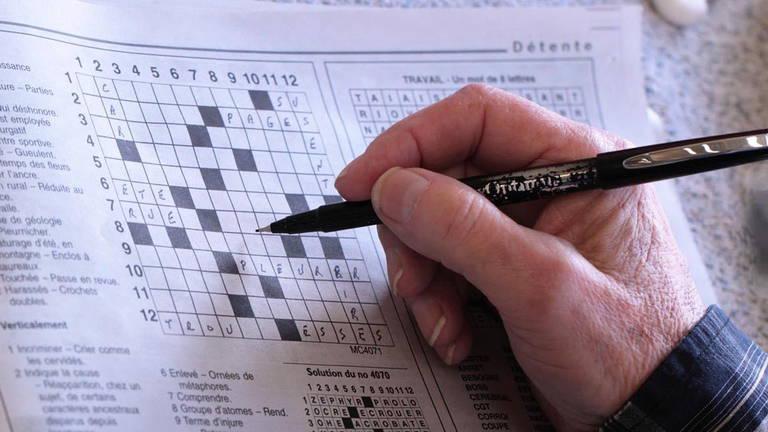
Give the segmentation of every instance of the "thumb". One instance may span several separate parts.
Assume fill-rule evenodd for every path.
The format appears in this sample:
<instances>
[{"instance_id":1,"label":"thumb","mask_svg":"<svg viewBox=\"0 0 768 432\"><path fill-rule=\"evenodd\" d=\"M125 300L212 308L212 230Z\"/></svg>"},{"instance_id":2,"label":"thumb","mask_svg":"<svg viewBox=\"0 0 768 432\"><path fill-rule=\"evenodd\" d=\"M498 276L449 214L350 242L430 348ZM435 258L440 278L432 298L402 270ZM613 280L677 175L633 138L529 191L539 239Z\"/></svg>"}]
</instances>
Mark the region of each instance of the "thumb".
<instances>
[{"instance_id":1,"label":"thumb","mask_svg":"<svg viewBox=\"0 0 768 432\"><path fill-rule=\"evenodd\" d=\"M468 281L483 291L492 300L516 295L509 288L513 281L518 295L526 295L516 288L537 285L524 282L541 281L541 276L562 262L564 243L550 235L531 230L516 223L479 193L453 178L419 168L395 168L388 169L375 183L371 192L373 206L383 223L410 248L426 257L439 262L449 269L464 276Z\"/></svg>"}]
</instances>

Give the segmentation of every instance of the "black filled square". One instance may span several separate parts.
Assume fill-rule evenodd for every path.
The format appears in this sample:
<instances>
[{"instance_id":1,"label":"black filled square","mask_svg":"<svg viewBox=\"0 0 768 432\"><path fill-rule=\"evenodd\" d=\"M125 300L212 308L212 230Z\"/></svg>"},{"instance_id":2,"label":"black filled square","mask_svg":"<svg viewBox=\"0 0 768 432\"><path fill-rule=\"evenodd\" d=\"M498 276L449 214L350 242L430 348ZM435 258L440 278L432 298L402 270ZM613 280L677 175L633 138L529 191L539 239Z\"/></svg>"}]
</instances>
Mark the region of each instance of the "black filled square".
<instances>
[{"instance_id":1,"label":"black filled square","mask_svg":"<svg viewBox=\"0 0 768 432\"><path fill-rule=\"evenodd\" d=\"M257 171L256 163L252 153L250 150L242 149L232 149L237 168L242 171Z\"/></svg>"},{"instance_id":2,"label":"black filled square","mask_svg":"<svg viewBox=\"0 0 768 432\"><path fill-rule=\"evenodd\" d=\"M348 407L348 411L351 418L359 418L359 413L357 407Z\"/></svg>"},{"instance_id":3,"label":"black filled square","mask_svg":"<svg viewBox=\"0 0 768 432\"><path fill-rule=\"evenodd\" d=\"M342 198L340 196L336 195L323 195L323 197L325 204L332 204L342 202Z\"/></svg>"},{"instance_id":4,"label":"black filled square","mask_svg":"<svg viewBox=\"0 0 768 432\"><path fill-rule=\"evenodd\" d=\"M135 244L140 245L153 245L153 242L147 226L143 224L140 224L128 222L128 227Z\"/></svg>"},{"instance_id":5,"label":"black filled square","mask_svg":"<svg viewBox=\"0 0 768 432\"><path fill-rule=\"evenodd\" d=\"M265 297L270 298L284 298L284 295L278 279L276 277L268 276L258 276L264 293Z\"/></svg>"},{"instance_id":6,"label":"black filled square","mask_svg":"<svg viewBox=\"0 0 768 432\"><path fill-rule=\"evenodd\" d=\"M335 237L319 237L324 254L326 258L331 259L344 259L344 253L339 239Z\"/></svg>"},{"instance_id":7,"label":"black filled square","mask_svg":"<svg viewBox=\"0 0 768 432\"><path fill-rule=\"evenodd\" d=\"M175 248L192 249L192 246L188 237L186 233L185 229L177 227L166 227L166 230L172 245Z\"/></svg>"},{"instance_id":8,"label":"black filled square","mask_svg":"<svg viewBox=\"0 0 768 432\"><path fill-rule=\"evenodd\" d=\"M195 205L188 188L184 187L174 186L169 186L171 194L173 198L175 205L180 208L194 209Z\"/></svg>"},{"instance_id":9,"label":"black filled square","mask_svg":"<svg viewBox=\"0 0 768 432\"><path fill-rule=\"evenodd\" d=\"M342 421L345 429L354 429L354 426L351 418L346 417L342 417Z\"/></svg>"},{"instance_id":10,"label":"black filled square","mask_svg":"<svg viewBox=\"0 0 768 432\"><path fill-rule=\"evenodd\" d=\"M225 252L221 252L213 251L214 257L218 268L221 273L235 274L239 274L239 270L236 262L234 258L231 253Z\"/></svg>"},{"instance_id":11,"label":"black filled square","mask_svg":"<svg viewBox=\"0 0 768 432\"><path fill-rule=\"evenodd\" d=\"M309 208L306 200L303 195L293 194L286 194L285 196L288 203L290 209L293 214L298 213L309 211Z\"/></svg>"},{"instance_id":12,"label":"black filled square","mask_svg":"<svg viewBox=\"0 0 768 432\"><path fill-rule=\"evenodd\" d=\"M201 115L204 125L206 126L225 127L224 122L219 110L217 107L203 106L198 106L198 109Z\"/></svg>"},{"instance_id":13,"label":"black filled square","mask_svg":"<svg viewBox=\"0 0 768 432\"><path fill-rule=\"evenodd\" d=\"M373 429L373 432L384 432L384 430L382 429Z\"/></svg>"},{"instance_id":14,"label":"black filled square","mask_svg":"<svg viewBox=\"0 0 768 432\"><path fill-rule=\"evenodd\" d=\"M373 408L372 398L371 400L371 398L367 396L363 396L362 398L364 407L367 408Z\"/></svg>"},{"instance_id":15,"label":"black filled square","mask_svg":"<svg viewBox=\"0 0 768 432\"><path fill-rule=\"evenodd\" d=\"M117 139L116 142L122 159L126 161L141 162L142 161L135 143L131 141Z\"/></svg>"},{"instance_id":16,"label":"black filled square","mask_svg":"<svg viewBox=\"0 0 768 432\"><path fill-rule=\"evenodd\" d=\"M205 126L195 125L186 125L187 129L190 136L191 142L193 146L202 147L212 147L210 136Z\"/></svg>"},{"instance_id":17,"label":"black filled square","mask_svg":"<svg viewBox=\"0 0 768 432\"><path fill-rule=\"evenodd\" d=\"M207 189L212 190L227 190L222 176L220 170L211 168L201 168L200 170L204 182Z\"/></svg>"},{"instance_id":18,"label":"black filled square","mask_svg":"<svg viewBox=\"0 0 768 432\"><path fill-rule=\"evenodd\" d=\"M306 253L303 244L299 236L280 236L285 250L288 257L297 258L306 258Z\"/></svg>"},{"instance_id":19,"label":"black filled square","mask_svg":"<svg viewBox=\"0 0 768 432\"><path fill-rule=\"evenodd\" d=\"M249 90L249 95L255 109L260 110L274 110L271 100L267 91Z\"/></svg>"},{"instance_id":20,"label":"black filled square","mask_svg":"<svg viewBox=\"0 0 768 432\"><path fill-rule=\"evenodd\" d=\"M301 337L297 327L293 320L285 319L274 319L282 341L301 341Z\"/></svg>"},{"instance_id":21,"label":"black filled square","mask_svg":"<svg viewBox=\"0 0 768 432\"><path fill-rule=\"evenodd\" d=\"M228 295L231 306L236 317L250 318L254 318L255 316L250 303L248 297L244 295Z\"/></svg>"},{"instance_id":22,"label":"black filled square","mask_svg":"<svg viewBox=\"0 0 768 432\"><path fill-rule=\"evenodd\" d=\"M210 231L221 232L222 230L221 225L215 210L197 209L196 212L202 228L203 230Z\"/></svg>"}]
</instances>

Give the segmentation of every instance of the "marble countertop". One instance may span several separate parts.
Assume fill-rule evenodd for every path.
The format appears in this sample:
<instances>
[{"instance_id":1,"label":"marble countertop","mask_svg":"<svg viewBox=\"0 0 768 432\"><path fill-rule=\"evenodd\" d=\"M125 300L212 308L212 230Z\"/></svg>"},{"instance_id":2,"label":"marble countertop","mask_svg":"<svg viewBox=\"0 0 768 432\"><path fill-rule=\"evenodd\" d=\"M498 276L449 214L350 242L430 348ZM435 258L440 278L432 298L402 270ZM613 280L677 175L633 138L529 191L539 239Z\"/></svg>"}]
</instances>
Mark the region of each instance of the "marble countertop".
<instances>
[{"instance_id":1,"label":"marble countertop","mask_svg":"<svg viewBox=\"0 0 768 432\"><path fill-rule=\"evenodd\" d=\"M681 29L667 23L654 12L649 1L635 0L300 0L305 3L389 7L515 6L547 6L644 4L646 12L644 18L644 62L648 103L664 120L667 138L678 139L768 127L768 2L760 0L710 0L710 12L707 18L695 26ZM768 162L680 179L675 183L720 304L739 325L764 348L768 348L768 208ZM761 214L757 204L764 206Z\"/></svg>"}]
</instances>

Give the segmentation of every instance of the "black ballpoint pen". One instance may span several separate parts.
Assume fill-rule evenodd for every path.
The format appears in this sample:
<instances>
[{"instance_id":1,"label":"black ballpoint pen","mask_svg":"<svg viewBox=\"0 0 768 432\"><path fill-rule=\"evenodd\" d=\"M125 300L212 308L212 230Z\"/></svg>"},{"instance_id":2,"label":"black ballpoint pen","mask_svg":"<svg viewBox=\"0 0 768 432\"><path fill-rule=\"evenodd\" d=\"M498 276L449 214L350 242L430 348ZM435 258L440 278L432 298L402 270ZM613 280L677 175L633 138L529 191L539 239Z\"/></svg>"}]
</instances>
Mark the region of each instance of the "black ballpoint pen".
<instances>
[{"instance_id":1,"label":"black ballpoint pen","mask_svg":"<svg viewBox=\"0 0 768 432\"><path fill-rule=\"evenodd\" d=\"M694 174L768 159L768 129L707 137L634 148L598 154L593 158L517 171L509 173L466 178L460 180L482 194L497 206L527 201L564 194L595 189L611 189ZM344 202L322 206L314 210L289 216L257 231L292 234L319 231L327 232L373 225L381 223L372 206L371 201Z\"/></svg>"}]
</instances>

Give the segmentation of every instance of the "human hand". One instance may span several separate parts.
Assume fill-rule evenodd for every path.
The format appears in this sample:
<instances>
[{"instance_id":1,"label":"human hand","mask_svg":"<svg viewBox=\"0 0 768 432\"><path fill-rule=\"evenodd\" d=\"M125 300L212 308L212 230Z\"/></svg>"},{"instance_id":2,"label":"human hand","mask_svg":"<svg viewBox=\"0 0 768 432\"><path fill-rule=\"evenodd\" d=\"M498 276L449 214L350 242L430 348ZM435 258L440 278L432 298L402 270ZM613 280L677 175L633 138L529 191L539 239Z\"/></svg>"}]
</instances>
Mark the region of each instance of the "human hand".
<instances>
[{"instance_id":1,"label":"human hand","mask_svg":"<svg viewBox=\"0 0 768 432\"><path fill-rule=\"evenodd\" d=\"M457 363L469 354L472 334L463 310L463 292L469 283L481 291L500 312L514 354L536 388L541 405L559 430L594 429L623 404L704 314L704 308L651 187L643 186L605 191L599 190L498 209L479 194L453 178L501 172L592 157L598 153L627 146L622 140L556 115L525 100L488 87L472 85L398 123L378 137L361 156L349 164L336 181L337 189L348 200L371 200L384 225L378 230L387 258L389 279L394 293L406 300L425 338L447 364Z\"/></svg>"}]
</instances>

